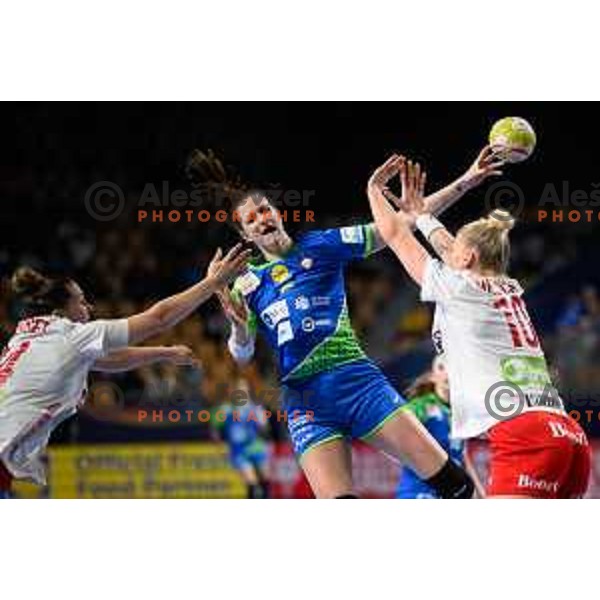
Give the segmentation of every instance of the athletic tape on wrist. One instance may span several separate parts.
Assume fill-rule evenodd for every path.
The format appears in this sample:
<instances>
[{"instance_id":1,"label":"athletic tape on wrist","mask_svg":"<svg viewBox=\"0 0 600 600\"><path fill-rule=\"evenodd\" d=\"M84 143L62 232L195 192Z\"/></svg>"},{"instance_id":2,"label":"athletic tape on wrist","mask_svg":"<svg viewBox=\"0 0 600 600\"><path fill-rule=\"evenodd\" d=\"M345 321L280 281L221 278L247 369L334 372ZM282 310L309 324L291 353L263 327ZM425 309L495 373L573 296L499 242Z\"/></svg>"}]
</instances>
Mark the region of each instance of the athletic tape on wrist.
<instances>
[{"instance_id":1,"label":"athletic tape on wrist","mask_svg":"<svg viewBox=\"0 0 600 600\"><path fill-rule=\"evenodd\" d=\"M417 217L416 222L416 226L426 239L429 239L431 235L436 229L443 228L443 226L435 217L430 214L422 214Z\"/></svg>"}]
</instances>

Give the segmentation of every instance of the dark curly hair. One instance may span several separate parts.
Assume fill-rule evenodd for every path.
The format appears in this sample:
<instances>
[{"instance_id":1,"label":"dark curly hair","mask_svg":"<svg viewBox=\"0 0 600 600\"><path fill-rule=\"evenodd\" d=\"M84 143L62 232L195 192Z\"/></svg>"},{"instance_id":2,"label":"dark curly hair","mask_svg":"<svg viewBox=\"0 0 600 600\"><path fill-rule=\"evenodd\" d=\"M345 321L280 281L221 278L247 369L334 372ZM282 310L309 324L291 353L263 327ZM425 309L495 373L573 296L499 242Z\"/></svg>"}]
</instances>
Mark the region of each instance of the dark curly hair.
<instances>
[{"instance_id":1,"label":"dark curly hair","mask_svg":"<svg viewBox=\"0 0 600 600\"><path fill-rule=\"evenodd\" d=\"M259 200L266 196L265 192L252 187L242 180L240 176L234 172L231 167L226 167L212 150L204 151L195 148L188 156L184 170L186 177L195 188L200 190L211 205L225 210L228 216L227 221L239 234L243 232L240 222L234 218L234 214L239 205L249 198Z\"/></svg>"},{"instance_id":2,"label":"dark curly hair","mask_svg":"<svg viewBox=\"0 0 600 600\"><path fill-rule=\"evenodd\" d=\"M72 295L70 287L72 283L71 279L63 276L55 277L49 277L42 274L30 267L19 267L12 276L10 286L13 300L16 301L19 318L26 318L51 314L55 311L65 308Z\"/></svg>"}]
</instances>

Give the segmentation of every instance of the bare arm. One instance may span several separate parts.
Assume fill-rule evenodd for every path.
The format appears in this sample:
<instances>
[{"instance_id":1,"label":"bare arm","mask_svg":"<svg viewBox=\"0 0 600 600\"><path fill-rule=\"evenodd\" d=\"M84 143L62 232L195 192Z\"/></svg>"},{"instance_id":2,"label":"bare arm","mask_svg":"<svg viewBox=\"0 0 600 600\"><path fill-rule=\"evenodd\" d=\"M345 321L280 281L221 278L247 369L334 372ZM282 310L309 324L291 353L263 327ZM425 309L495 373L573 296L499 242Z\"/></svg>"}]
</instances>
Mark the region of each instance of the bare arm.
<instances>
[{"instance_id":1,"label":"bare arm","mask_svg":"<svg viewBox=\"0 0 600 600\"><path fill-rule=\"evenodd\" d=\"M180 293L156 303L147 310L128 319L129 337L129 344L135 344L167 330L186 318L219 289L226 285L240 273L245 267L250 254L249 250L243 251L239 243L223 259L221 249L217 251L208 269L207 276L200 282Z\"/></svg>"},{"instance_id":2,"label":"bare arm","mask_svg":"<svg viewBox=\"0 0 600 600\"><path fill-rule=\"evenodd\" d=\"M131 347L111 352L110 354L94 363L92 370L96 371L113 373L127 371L159 362L171 362L179 366L193 366L198 364L191 350L185 346L161 347Z\"/></svg>"},{"instance_id":3,"label":"bare arm","mask_svg":"<svg viewBox=\"0 0 600 600\"><path fill-rule=\"evenodd\" d=\"M424 212L438 215L458 200L468 191L481 183L490 176L500 175L503 173L498 169L505 163L495 156L490 146L486 146L480 153L476 160L471 166L466 173L448 186L437 192L425 198L423 204ZM454 237L441 223L428 237L428 241L434 250L443 261L447 261L454 242Z\"/></svg>"},{"instance_id":4,"label":"bare arm","mask_svg":"<svg viewBox=\"0 0 600 600\"><path fill-rule=\"evenodd\" d=\"M479 154L477 158L465 173L457 179L442 189L424 198L424 208L426 212L436 215L440 214L459 200L467 192L484 182L488 177L492 176L501 175L500 167L504 164L504 161L498 158L493 152L491 146L486 146Z\"/></svg>"},{"instance_id":5,"label":"bare arm","mask_svg":"<svg viewBox=\"0 0 600 600\"><path fill-rule=\"evenodd\" d=\"M434 230L428 238L428 242L436 253L443 261L447 263L455 240L454 236L442 225Z\"/></svg>"},{"instance_id":6,"label":"bare arm","mask_svg":"<svg viewBox=\"0 0 600 600\"><path fill-rule=\"evenodd\" d=\"M387 188L388 181L406 167L404 158L394 154L386 163L376 170L369 181L367 192L372 213L379 232L381 236L398 257L411 277L420 285L429 255L413 234L411 226L413 222L402 212L396 212L390 202L394 202L391 193ZM421 173L419 165L412 169L412 162L410 168L406 170L406 177L410 184L403 187L403 199L397 203L412 206L414 199L411 195L419 196L421 202L425 181L425 175Z\"/></svg>"},{"instance_id":7,"label":"bare arm","mask_svg":"<svg viewBox=\"0 0 600 600\"><path fill-rule=\"evenodd\" d=\"M463 197L465 193L479 185L489 177L502 174L499 168L505 163L494 155L490 146L486 146L480 153L475 161L463 175L445 187L423 199L423 212L439 215ZM454 238L445 228L440 228L428 240L438 255L444 260L451 248ZM375 251L385 248L386 242L375 223L376 238ZM389 201L398 208L403 209L402 200L398 199L386 189L383 193ZM404 157L400 157L402 163L406 164Z\"/></svg>"}]
</instances>

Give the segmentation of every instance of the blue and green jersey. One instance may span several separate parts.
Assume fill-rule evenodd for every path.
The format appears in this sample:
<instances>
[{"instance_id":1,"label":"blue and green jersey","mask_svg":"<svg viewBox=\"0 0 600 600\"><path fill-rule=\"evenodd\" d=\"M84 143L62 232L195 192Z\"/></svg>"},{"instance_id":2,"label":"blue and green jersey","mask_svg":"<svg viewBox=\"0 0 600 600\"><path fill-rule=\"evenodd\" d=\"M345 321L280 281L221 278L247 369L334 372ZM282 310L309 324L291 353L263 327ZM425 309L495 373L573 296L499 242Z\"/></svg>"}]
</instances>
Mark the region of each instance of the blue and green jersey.
<instances>
[{"instance_id":1,"label":"blue and green jersey","mask_svg":"<svg viewBox=\"0 0 600 600\"><path fill-rule=\"evenodd\" d=\"M265 337L276 356L282 381L287 382L303 379L348 363L366 358L350 323L345 289L344 268L351 260L365 258L375 250L375 227L371 224L308 232L300 237L285 256L277 260L253 266L235 282L234 293L244 296L250 310L250 325Z\"/></svg>"}]
</instances>

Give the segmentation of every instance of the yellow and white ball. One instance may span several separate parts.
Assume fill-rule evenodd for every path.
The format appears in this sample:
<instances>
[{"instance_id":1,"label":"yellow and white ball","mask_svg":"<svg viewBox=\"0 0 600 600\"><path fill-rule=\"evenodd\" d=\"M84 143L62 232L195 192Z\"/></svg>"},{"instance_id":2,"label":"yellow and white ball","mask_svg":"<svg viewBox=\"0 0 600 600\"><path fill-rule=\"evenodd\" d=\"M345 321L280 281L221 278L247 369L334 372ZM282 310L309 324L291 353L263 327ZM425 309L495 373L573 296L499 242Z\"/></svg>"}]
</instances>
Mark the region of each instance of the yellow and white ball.
<instances>
[{"instance_id":1,"label":"yellow and white ball","mask_svg":"<svg viewBox=\"0 0 600 600\"><path fill-rule=\"evenodd\" d=\"M489 136L489 142L494 152L507 161L511 163L515 163L520 162L528 158L532 153L536 144L536 134L532 127L525 119L518 117L506 117L496 122L491 129Z\"/></svg>"}]
</instances>

